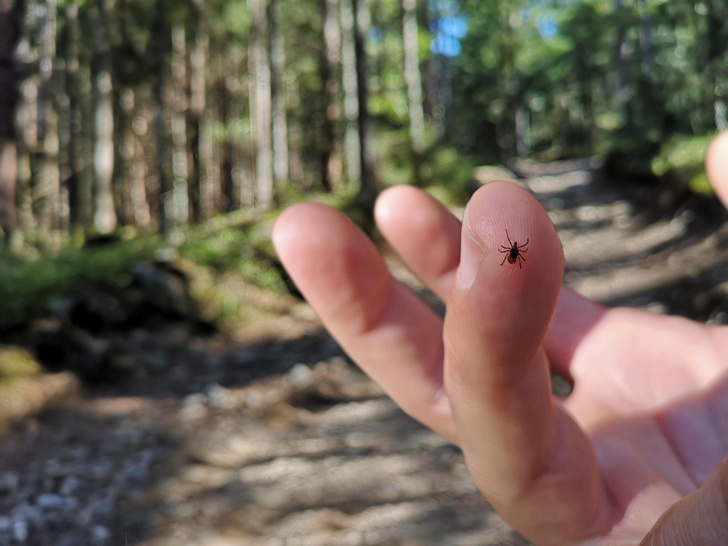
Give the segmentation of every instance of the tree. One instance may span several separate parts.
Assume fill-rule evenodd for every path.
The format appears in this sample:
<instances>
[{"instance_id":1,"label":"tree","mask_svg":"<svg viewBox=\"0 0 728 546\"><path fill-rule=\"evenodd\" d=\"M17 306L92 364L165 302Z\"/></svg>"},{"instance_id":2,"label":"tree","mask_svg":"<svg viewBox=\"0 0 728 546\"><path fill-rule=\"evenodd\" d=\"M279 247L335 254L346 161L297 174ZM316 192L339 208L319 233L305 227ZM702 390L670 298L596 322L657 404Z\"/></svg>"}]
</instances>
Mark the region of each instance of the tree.
<instances>
[{"instance_id":1,"label":"tree","mask_svg":"<svg viewBox=\"0 0 728 546\"><path fill-rule=\"evenodd\" d=\"M256 157L256 167L255 198L257 205L266 210L272 206L273 196L272 136L271 131L272 112L271 107L271 72L269 52L269 41L267 13L265 0L248 0L248 5L253 21L249 44L249 56L250 70L254 78L251 97L251 115L255 137Z\"/></svg>"},{"instance_id":2,"label":"tree","mask_svg":"<svg viewBox=\"0 0 728 546\"><path fill-rule=\"evenodd\" d=\"M417 19L417 0L402 0L403 16L404 75L407 88L407 92L409 119L409 128L411 147L411 153L416 184L421 185L421 178L420 165L425 146L425 130L421 79L419 61L419 41Z\"/></svg>"},{"instance_id":3,"label":"tree","mask_svg":"<svg viewBox=\"0 0 728 546\"><path fill-rule=\"evenodd\" d=\"M372 122L369 112L368 100L369 96L368 87L367 61L365 47L365 40L370 28L370 18L367 0L352 0L352 9L354 17L354 42L357 86L357 101L360 168L360 188L357 200L366 210L373 210L374 203L377 193L377 185L375 169L374 140Z\"/></svg>"},{"instance_id":4,"label":"tree","mask_svg":"<svg viewBox=\"0 0 728 546\"><path fill-rule=\"evenodd\" d=\"M286 102L283 83L286 59L284 38L280 28L280 0L269 0L270 45L271 71L272 134L273 142L273 169L274 183L279 187L289 180L290 174L289 160L288 129Z\"/></svg>"},{"instance_id":5,"label":"tree","mask_svg":"<svg viewBox=\"0 0 728 546\"><path fill-rule=\"evenodd\" d=\"M17 102L17 85L16 70L13 54L18 39L19 0L0 0L0 228L6 237L10 236L17 226L16 186L17 180L17 155L15 127L15 109Z\"/></svg>"},{"instance_id":6,"label":"tree","mask_svg":"<svg viewBox=\"0 0 728 546\"><path fill-rule=\"evenodd\" d=\"M94 229L100 233L108 233L117 228L117 217L114 204L113 179L115 157L114 152L114 121L112 68L109 38L109 27L106 0L97 0L98 17L96 50L92 73L95 87L95 140L94 163L95 182L94 191L95 200L94 213Z\"/></svg>"},{"instance_id":7,"label":"tree","mask_svg":"<svg viewBox=\"0 0 728 546\"><path fill-rule=\"evenodd\" d=\"M321 127L319 140L320 168L322 184L327 191L337 190L341 184L341 165L340 152L337 142L335 127L338 121L339 115L338 97L341 44L341 34L339 25L338 0L319 0L319 7L323 24L323 34L324 42L319 59L319 74L321 82L321 91L320 95Z\"/></svg>"}]
</instances>

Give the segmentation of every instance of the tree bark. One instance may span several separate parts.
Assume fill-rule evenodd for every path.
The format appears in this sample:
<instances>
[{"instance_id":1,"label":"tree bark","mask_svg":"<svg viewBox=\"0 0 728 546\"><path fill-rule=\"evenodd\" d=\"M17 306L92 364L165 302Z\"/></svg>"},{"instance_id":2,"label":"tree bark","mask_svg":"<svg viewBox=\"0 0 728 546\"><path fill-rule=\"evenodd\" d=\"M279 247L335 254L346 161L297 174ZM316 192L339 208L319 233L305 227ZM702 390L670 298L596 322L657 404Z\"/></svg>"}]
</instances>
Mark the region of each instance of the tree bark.
<instances>
[{"instance_id":1,"label":"tree bark","mask_svg":"<svg viewBox=\"0 0 728 546\"><path fill-rule=\"evenodd\" d=\"M38 121L40 151L35 188L35 211L38 226L47 233L57 227L57 218L60 190L58 119L53 100L56 95L54 77L54 60L56 56L57 5L55 0L47 0L46 5L45 18L43 22L40 42L38 112Z\"/></svg>"},{"instance_id":2,"label":"tree bark","mask_svg":"<svg viewBox=\"0 0 728 546\"><path fill-rule=\"evenodd\" d=\"M324 44L319 61L319 75L321 80L320 107L322 114L319 141L319 151L320 173L323 186L328 191L337 191L341 185L341 160L335 132L335 126L338 121L339 115L337 100L340 63L341 35L339 26L338 5L338 0L319 0L319 5L324 27Z\"/></svg>"},{"instance_id":3,"label":"tree bark","mask_svg":"<svg viewBox=\"0 0 728 546\"><path fill-rule=\"evenodd\" d=\"M187 70L186 35L184 25L176 24L171 30L172 46L171 64L172 78L172 107L171 130L172 143L173 205L175 225L183 225L189 220L188 165L187 124Z\"/></svg>"},{"instance_id":4,"label":"tree bark","mask_svg":"<svg viewBox=\"0 0 728 546\"><path fill-rule=\"evenodd\" d=\"M284 39L279 29L280 9L279 0L270 0L269 9L269 17L271 41L271 86L273 146L273 171L274 183L279 186L287 182L290 177L287 112L286 107L286 99L283 86L285 59Z\"/></svg>"},{"instance_id":5,"label":"tree bark","mask_svg":"<svg viewBox=\"0 0 728 546\"><path fill-rule=\"evenodd\" d=\"M0 228L7 239L17 227L18 215L16 201L16 188L18 169L18 163L15 127L15 111L18 100L17 88L18 84L16 67L13 57L13 53L20 34L19 29L19 0L0 0Z\"/></svg>"},{"instance_id":6,"label":"tree bark","mask_svg":"<svg viewBox=\"0 0 728 546\"><path fill-rule=\"evenodd\" d=\"M346 179L350 182L360 182L361 176L360 149L358 127L358 101L357 78L356 56L354 34L354 16L352 4L352 0L341 0L340 9L340 22L342 34L342 51L341 55L342 73L342 86L344 94L344 114L346 122L344 141L344 154L346 170Z\"/></svg>"},{"instance_id":7,"label":"tree bark","mask_svg":"<svg viewBox=\"0 0 728 546\"><path fill-rule=\"evenodd\" d=\"M404 74L407 91L409 118L409 128L412 160L414 169L414 178L416 186L422 185L421 165L425 144L425 130L421 78L419 62L419 51L417 13L417 0L402 0L403 10Z\"/></svg>"},{"instance_id":8,"label":"tree bark","mask_svg":"<svg viewBox=\"0 0 728 546\"><path fill-rule=\"evenodd\" d=\"M117 228L117 218L114 202L113 184L114 162L114 122L113 99L113 83L111 69L111 53L108 32L108 16L106 4L106 0L97 0L97 5L99 20L97 28L96 44L97 48L94 63L93 77L95 88L95 118L94 183L94 229L100 233L109 233Z\"/></svg>"},{"instance_id":9,"label":"tree bark","mask_svg":"<svg viewBox=\"0 0 728 546\"><path fill-rule=\"evenodd\" d=\"M368 34L370 29L370 18L368 9L367 0L352 0L352 7L354 15L354 40L356 64L357 82L358 125L360 148L361 184L357 200L366 210L372 210L377 196L377 184L375 170L375 160L373 130L368 105L367 62L365 48L365 38Z\"/></svg>"},{"instance_id":10,"label":"tree bark","mask_svg":"<svg viewBox=\"0 0 728 546\"><path fill-rule=\"evenodd\" d=\"M629 63L627 37L627 30L623 24L619 23L615 40L615 52L617 69L618 95L619 100L625 125L628 127L632 127L634 123L634 118L631 101L632 95L629 68ZM621 13L618 13L624 9L623 0L613 0L613 7L618 18Z\"/></svg>"},{"instance_id":11,"label":"tree bark","mask_svg":"<svg viewBox=\"0 0 728 546\"><path fill-rule=\"evenodd\" d=\"M266 0L247 0L253 21L250 38L249 53L250 70L254 77L251 96L251 115L256 151L256 167L255 198L257 206L265 210L272 206L273 196L272 147L271 122L272 115L271 106L271 73L268 42L269 36L266 4Z\"/></svg>"},{"instance_id":12,"label":"tree bark","mask_svg":"<svg viewBox=\"0 0 728 546\"><path fill-rule=\"evenodd\" d=\"M68 142L67 149L68 177L65 182L68 192L69 214L69 221L68 228L71 233L81 231L83 227L81 198L79 173L80 169L79 160L79 154L81 133L80 129L82 116L80 110L80 104L78 88L79 70L79 33L78 5L71 3L66 6L66 47L67 51L66 72L66 94L68 98Z\"/></svg>"},{"instance_id":13,"label":"tree bark","mask_svg":"<svg viewBox=\"0 0 728 546\"><path fill-rule=\"evenodd\" d=\"M158 201L159 231L165 238L169 236L171 232L173 217L171 206L171 198L167 168L167 145L166 112L164 96L165 84L166 54L169 48L169 33L164 0L155 0L155 13L153 25L153 32L154 78L153 93L156 113L154 125L156 145L156 166L158 182Z\"/></svg>"},{"instance_id":14,"label":"tree bark","mask_svg":"<svg viewBox=\"0 0 728 546\"><path fill-rule=\"evenodd\" d=\"M193 0L192 47L190 53L190 98L188 124L188 128L190 136L191 164L189 183L189 195L192 219L196 223L210 216L212 206L209 185L210 181L206 171L210 164L210 159L207 155L208 148L205 144L205 137L203 133L205 125L207 59L209 48L209 39L202 26L202 0Z\"/></svg>"}]
</instances>

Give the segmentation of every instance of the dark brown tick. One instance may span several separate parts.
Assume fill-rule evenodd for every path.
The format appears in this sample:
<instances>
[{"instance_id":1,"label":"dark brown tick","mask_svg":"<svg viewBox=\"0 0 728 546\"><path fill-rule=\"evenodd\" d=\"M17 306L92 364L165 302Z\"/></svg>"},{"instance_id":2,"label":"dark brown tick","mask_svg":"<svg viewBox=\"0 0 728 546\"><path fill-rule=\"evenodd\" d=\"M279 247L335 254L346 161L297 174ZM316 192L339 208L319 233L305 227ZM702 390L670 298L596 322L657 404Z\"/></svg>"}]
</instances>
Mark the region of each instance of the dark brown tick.
<instances>
[{"instance_id":1,"label":"dark brown tick","mask_svg":"<svg viewBox=\"0 0 728 546\"><path fill-rule=\"evenodd\" d=\"M525 244L519 246L517 242L511 242L510 238L506 229L507 238L510 246L501 245L499 252L506 254L506 255L500 265L502 266L506 260L511 264L515 264L518 259L519 268L522 269L521 260L525 262L526 260L522 254L527 252L526 246L530 243L528 238Z\"/></svg>"}]
</instances>

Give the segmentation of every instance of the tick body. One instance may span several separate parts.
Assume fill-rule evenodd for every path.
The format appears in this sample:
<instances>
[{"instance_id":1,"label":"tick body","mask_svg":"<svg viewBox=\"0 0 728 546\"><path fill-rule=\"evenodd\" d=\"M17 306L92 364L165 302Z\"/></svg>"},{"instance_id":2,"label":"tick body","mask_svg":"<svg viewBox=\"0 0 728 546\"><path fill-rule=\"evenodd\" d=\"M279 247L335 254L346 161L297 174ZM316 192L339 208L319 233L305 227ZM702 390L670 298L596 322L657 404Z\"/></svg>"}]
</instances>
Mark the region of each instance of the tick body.
<instances>
[{"instance_id":1,"label":"tick body","mask_svg":"<svg viewBox=\"0 0 728 546\"><path fill-rule=\"evenodd\" d=\"M508 232L506 231L507 238L510 246L500 245L499 252L505 254L504 258L500 265L502 266L505 263L506 259L510 265L518 262L519 268L522 269L521 261L527 261L523 255L528 250L525 248L529 243L530 239L527 239L526 243L519 246L517 242L511 242Z\"/></svg>"}]
</instances>

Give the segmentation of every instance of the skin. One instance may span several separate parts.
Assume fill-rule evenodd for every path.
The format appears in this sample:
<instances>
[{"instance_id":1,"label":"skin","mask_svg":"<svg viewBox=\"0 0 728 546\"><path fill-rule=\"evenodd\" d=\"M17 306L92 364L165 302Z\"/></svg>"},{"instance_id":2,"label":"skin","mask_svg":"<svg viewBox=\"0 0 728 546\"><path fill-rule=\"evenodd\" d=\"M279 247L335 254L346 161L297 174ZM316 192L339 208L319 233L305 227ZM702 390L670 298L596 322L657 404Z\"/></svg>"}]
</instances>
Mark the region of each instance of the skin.
<instances>
[{"instance_id":1,"label":"skin","mask_svg":"<svg viewBox=\"0 0 728 546\"><path fill-rule=\"evenodd\" d=\"M468 205L462 225L432 197L412 187L394 187L381 194L374 213L381 231L411 270L448 305L444 321L434 314L417 296L392 278L374 245L341 213L319 204L299 204L284 212L274 226L273 240L282 262L324 323L349 354L405 411L461 447L474 483L508 523L538 545L720 545L728 541L728 329L626 308L607 309L562 287L563 255L558 236L544 209L528 192L510 183L492 183L477 191ZM721 200L728 203L728 135L717 136L707 155L707 170ZM502 262L498 247L504 243L506 228L514 241L530 240L524 269ZM551 371L573 380L573 394L564 400L550 395Z\"/></svg>"}]
</instances>

